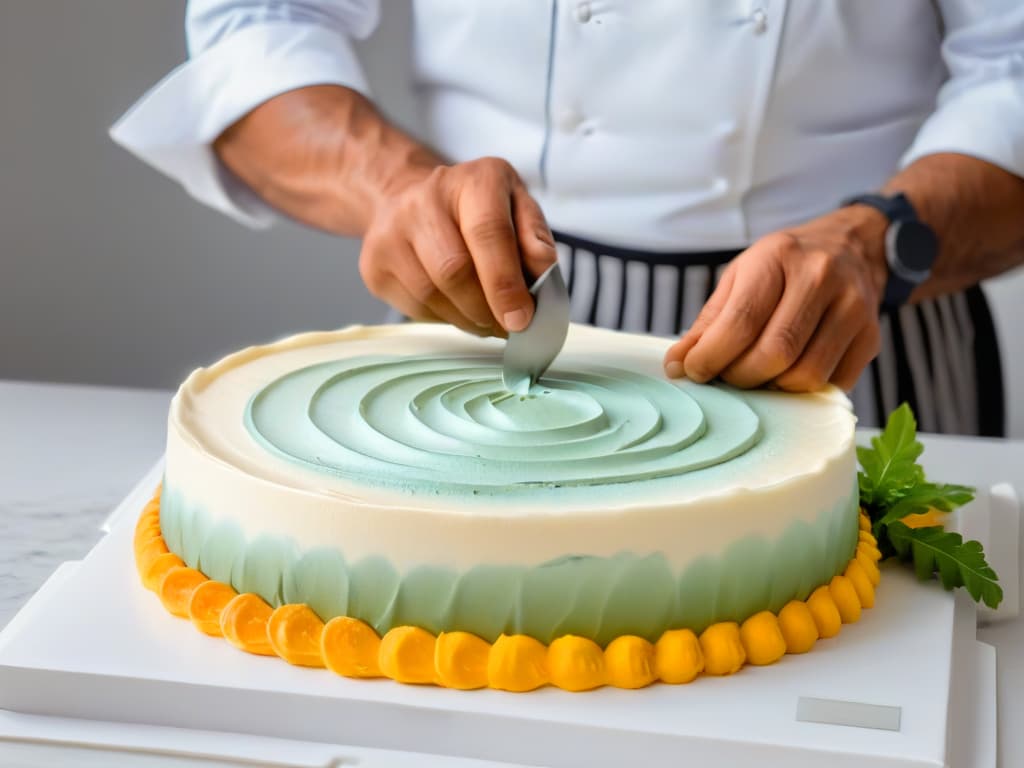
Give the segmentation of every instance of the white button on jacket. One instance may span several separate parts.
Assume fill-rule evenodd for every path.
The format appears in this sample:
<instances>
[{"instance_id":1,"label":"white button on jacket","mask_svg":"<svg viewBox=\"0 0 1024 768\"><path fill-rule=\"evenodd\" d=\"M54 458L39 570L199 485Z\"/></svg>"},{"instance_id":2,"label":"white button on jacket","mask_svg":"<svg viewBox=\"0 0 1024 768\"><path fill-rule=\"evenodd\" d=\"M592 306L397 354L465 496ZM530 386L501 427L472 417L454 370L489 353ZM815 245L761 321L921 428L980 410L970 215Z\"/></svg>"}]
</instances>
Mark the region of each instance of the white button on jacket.
<instances>
[{"instance_id":1,"label":"white button on jacket","mask_svg":"<svg viewBox=\"0 0 1024 768\"><path fill-rule=\"evenodd\" d=\"M901 166L927 154L944 151L969 153L1024 176L1024 2L1017 0L670 0L568 2L564 0L413 0L413 68L423 138L456 162L493 154L510 160L529 184L554 228L596 240L638 248L684 250L740 247L775 229L825 213L846 195L876 189ZM250 225L268 224L276 214L217 163L209 145L221 131L257 105L282 92L310 84L338 83L371 95L351 43L373 33L379 12L374 0L191 0L186 16L190 59L147 94L111 131L115 140L185 186L196 198Z\"/></svg>"}]
</instances>

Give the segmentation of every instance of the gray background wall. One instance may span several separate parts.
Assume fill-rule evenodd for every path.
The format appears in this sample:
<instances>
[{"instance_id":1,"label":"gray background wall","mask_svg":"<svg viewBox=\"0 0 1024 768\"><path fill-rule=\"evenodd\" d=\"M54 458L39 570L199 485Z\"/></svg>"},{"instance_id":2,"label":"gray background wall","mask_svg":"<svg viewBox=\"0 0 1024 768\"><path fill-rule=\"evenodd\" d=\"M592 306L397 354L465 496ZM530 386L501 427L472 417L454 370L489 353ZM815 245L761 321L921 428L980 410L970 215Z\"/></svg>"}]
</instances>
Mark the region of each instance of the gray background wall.
<instances>
[{"instance_id":1,"label":"gray background wall","mask_svg":"<svg viewBox=\"0 0 1024 768\"><path fill-rule=\"evenodd\" d=\"M0 0L0 378L72 381L172 388L192 368L235 348L300 330L382 320L386 309L364 291L357 272L358 243L326 236L286 223L266 232L251 232L191 201L178 187L110 143L106 128L141 94L184 58L183 3L131 0ZM402 124L409 125L407 3L388 0L380 31L360 49L379 103ZM1024 357L1024 273L1019 272L989 286L1008 359L1012 432L1024 437Z\"/></svg>"},{"instance_id":2,"label":"gray background wall","mask_svg":"<svg viewBox=\"0 0 1024 768\"><path fill-rule=\"evenodd\" d=\"M194 367L238 347L298 331L382 320L387 309L364 290L357 271L358 244L285 223L267 231L253 232L195 203L177 186L109 141L107 127L153 84L184 59L183 3L148 0L0 0L0 377L91 382L160 387L173 387ZM380 36L363 48L363 59L384 107L402 123L409 121L407 3L390 1L386 5Z\"/></svg>"}]
</instances>

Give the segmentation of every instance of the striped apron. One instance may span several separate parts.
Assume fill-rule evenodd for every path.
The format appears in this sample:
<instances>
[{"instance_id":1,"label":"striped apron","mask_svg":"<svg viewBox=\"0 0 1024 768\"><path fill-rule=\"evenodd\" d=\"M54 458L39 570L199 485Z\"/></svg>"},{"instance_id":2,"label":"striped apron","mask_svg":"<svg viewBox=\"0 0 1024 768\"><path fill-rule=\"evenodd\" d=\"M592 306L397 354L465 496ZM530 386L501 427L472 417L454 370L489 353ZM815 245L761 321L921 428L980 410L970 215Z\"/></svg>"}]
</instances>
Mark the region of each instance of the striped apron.
<instances>
[{"instance_id":1,"label":"striped apron","mask_svg":"<svg viewBox=\"0 0 1024 768\"><path fill-rule=\"evenodd\" d=\"M919 429L929 432L992 436L1004 436L1004 399L1000 356L992 317L982 289L975 285L964 292L881 313L881 350L850 393L860 426L880 426L900 402L908 402L917 417ZM734 250L697 253L665 253L619 248L556 232L559 260L571 294L571 320L603 327L675 338L690 326L711 294L727 263L739 252Z\"/></svg>"}]
</instances>

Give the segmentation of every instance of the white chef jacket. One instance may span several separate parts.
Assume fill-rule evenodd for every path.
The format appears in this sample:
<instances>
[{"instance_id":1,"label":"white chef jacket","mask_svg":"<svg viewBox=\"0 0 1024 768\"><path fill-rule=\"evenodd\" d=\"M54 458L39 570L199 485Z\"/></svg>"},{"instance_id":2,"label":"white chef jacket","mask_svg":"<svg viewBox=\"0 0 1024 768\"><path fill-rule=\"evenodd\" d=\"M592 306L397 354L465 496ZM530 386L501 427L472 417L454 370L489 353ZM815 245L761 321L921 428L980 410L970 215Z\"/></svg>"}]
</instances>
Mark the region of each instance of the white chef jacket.
<instances>
[{"instance_id":1,"label":"white chef jacket","mask_svg":"<svg viewBox=\"0 0 1024 768\"><path fill-rule=\"evenodd\" d=\"M828 212L846 195L877 189L899 168L926 154L948 151L972 155L1024 176L1024 2L1018 0L502 0L413 0L413 75L419 108L421 137L454 162L494 155L511 161L536 196L553 228L611 244L676 251L742 247L769 232ZM225 128L274 95L311 84L339 84L372 95L351 43L371 35L379 18L375 0L190 0L186 16L190 59L156 86L112 128L113 139L182 184L195 198L251 226L267 225L277 214L216 161L210 144Z\"/></svg>"}]
</instances>

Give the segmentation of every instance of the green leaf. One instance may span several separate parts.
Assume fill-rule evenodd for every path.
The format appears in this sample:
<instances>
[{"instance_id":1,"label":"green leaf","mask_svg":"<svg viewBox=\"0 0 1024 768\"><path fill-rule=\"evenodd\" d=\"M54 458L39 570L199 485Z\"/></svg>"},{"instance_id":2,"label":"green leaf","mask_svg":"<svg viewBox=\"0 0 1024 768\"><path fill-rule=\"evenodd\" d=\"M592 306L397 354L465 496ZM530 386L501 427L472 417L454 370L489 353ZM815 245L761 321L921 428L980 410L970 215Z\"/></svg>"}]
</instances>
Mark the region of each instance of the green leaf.
<instances>
[{"instance_id":1,"label":"green leaf","mask_svg":"<svg viewBox=\"0 0 1024 768\"><path fill-rule=\"evenodd\" d=\"M937 484L924 481L903 491L897 500L888 506L878 521L878 525L885 525L904 518L909 515L924 513L932 509L948 512L974 499L974 489L967 486L951 484Z\"/></svg>"},{"instance_id":2,"label":"green leaf","mask_svg":"<svg viewBox=\"0 0 1024 768\"><path fill-rule=\"evenodd\" d=\"M871 439L871 448L858 447L857 455L863 471L858 478L862 499L866 506L877 507L893 502L907 489L925 480L923 469L916 463L923 450L922 444L916 440L916 422L909 406L904 402L890 415L883 433Z\"/></svg>"},{"instance_id":3,"label":"green leaf","mask_svg":"<svg viewBox=\"0 0 1024 768\"><path fill-rule=\"evenodd\" d=\"M959 534L945 531L941 526L912 528L900 521L908 516L934 509L947 512L971 500L975 489L961 485L931 483L926 481L923 469L917 462L924 448L916 438L916 422L908 405L904 403L891 414L882 434L872 439L870 448L858 446L857 455L863 471L858 474L858 485L862 504L871 519L873 532L884 555L894 554L911 561L919 579L931 579L936 573L946 589L964 586L975 600L995 608L1003 598L995 573L985 560L981 545L975 541L964 542Z\"/></svg>"},{"instance_id":4,"label":"green leaf","mask_svg":"<svg viewBox=\"0 0 1024 768\"><path fill-rule=\"evenodd\" d=\"M960 534L946 531L940 526L912 528L897 520L885 527L886 536L899 556L904 559L911 558L919 579L929 579L937 572L945 589L964 587L975 601L982 601L989 607L995 609L1002 600L1003 594L996 574L986 561L981 543L974 541L963 542Z\"/></svg>"}]
</instances>

